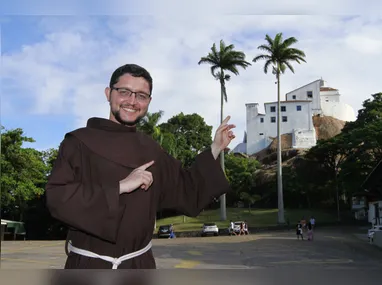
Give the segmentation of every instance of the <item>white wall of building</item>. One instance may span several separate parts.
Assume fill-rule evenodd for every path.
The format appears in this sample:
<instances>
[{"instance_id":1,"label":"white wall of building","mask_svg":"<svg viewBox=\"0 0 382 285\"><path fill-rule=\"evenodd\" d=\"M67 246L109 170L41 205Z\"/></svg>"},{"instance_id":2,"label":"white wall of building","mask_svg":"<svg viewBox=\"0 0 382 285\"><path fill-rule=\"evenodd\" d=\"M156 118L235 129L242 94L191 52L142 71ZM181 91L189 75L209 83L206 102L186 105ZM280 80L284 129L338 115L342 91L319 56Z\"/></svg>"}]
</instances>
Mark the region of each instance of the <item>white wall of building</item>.
<instances>
[{"instance_id":1,"label":"white wall of building","mask_svg":"<svg viewBox=\"0 0 382 285\"><path fill-rule=\"evenodd\" d=\"M247 154L251 155L267 147L272 142L272 138L277 137L277 102L265 103L265 114L258 114L258 104L246 104L247 110ZM311 101L283 101L281 104L281 134L293 133L295 129L311 131L314 129L313 126L311 105ZM309 133L304 133L301 138Z\"/></svg>"},{"instance_id":2,"label":"white wall of building","mask_svg":"<svg viewBox=\"0 0 382 285\"><path fill-rule=\"evenodd\" d=\"M265 123L265 114L259 114L258 109L258 103L250 103L246 105L246 112L247 116L246 120L247 126L247 153L254 153L256 149L262 149L268 146L267 141L263 139L266 138L265 130L266 131L264 121Z\"/></svg>"},{"instance_id":3,"label":"white wall of building","mask_svg":"<svg viewBox=\"0 0 382 285\"><path fill-rule=\"evenodd\" d=\"M316 145L317 141L315 128L310 129L312 130L300 129L295 129L292 136L292 140L293 148L310 148Z\"/></svg>"},{"instance_id":4,"label":"white wall of building","mask_svg":"<svg viewBox=\"0 0 382 285\"><path fill-rule=\"evenodd\" d=\"M356 120L356 116L353 108L349 105L345 103L339 102L321 102L322 114L322 115L327 116L331 116L339 120L346 121L354 121Z\"/></svg>"},{"instance_id":5,"label":"white wall of building","mask_svg":"<svg viewBox=\"0 0 382 285\"><path fill-rule=\"evenodd\" d=\"M288 101L299 100L311 100L312 102L312 106L311 106L313 113L313 115L321 114L321 104L320 89L324 84L323 80L317 80L315 81L310 83L286 94L286 100Z\"/></svg>"},{"instance_id":6,"label":"white wall of building","mask_svg":"<svg viewBox=\"0 0 382 285\"><path fill-rule=\"evenodd\" d=\"M320 98L321 102L340 102L340 95L338 91L339 90L332 90L328 91L320 91Z\"/></svg>"}]
</instances>

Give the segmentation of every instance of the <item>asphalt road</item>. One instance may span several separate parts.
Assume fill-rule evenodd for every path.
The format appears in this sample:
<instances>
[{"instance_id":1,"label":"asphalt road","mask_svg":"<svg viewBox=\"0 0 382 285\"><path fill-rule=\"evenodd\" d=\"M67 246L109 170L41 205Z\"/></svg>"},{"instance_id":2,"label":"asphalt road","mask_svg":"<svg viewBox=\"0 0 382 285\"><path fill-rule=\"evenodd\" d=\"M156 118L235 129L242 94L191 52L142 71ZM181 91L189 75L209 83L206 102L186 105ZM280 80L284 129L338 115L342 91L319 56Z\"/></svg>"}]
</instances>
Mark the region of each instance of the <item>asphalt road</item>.
<instances>
[{"instance_id":1,"label":"asphalt road","mask_svg":"<svg viewBox=\"0 0 382 285\"><path fill-rule=\"evenodd\" d=\"M184 238L177 240L161 240L157 242L154 248L158 268L225 269L240 269L297 268L307 269L312 268L349 269L382 270L382 250L372 245L368 244L366 239L357 238L354 233L330 229L316 232L314 241L297 240L293 231L288 232L243 236L200 238Z\"/></svg>"},{"instance_id":2,"label":"asphalt road","mask_svg":"<svg viewBox=\"0 0 382 285\"><path fill-rule=\"evenodd\" d=\"M294 231L245 236L192 238L182 238L153 240L153 250L156 260L158 269L221 269L218 274L213 271L198 271L186 271L190 278L184 274L174 273L163 275L161 280L168 278L179 278L183 284L194 284L198 277L202 283L209 279L208 284L213 284L219 280L219 284L231 284L240 280L240 284L253 284L256 279L259 283L255 284L269 284L267 278L278 278L282 281L289 280L288 284L295 281L313 284L326 284L321 278L330 278L330 283L341 277L337 284L344 284L348 285L361 283L369 284L381 284L382 260L382 250L373 245L368 244L366 239L357 237L353 231L345 231L338 229L317 229L314 241L297 240ZM23 242L2 242L1 269L56 269L63 268L65 257L63 249L64 242L50 241L27 241ZM173 283L167 280L163 284ZM244 269L238 271L228 269Z\"/></svg>"}]
</instances>

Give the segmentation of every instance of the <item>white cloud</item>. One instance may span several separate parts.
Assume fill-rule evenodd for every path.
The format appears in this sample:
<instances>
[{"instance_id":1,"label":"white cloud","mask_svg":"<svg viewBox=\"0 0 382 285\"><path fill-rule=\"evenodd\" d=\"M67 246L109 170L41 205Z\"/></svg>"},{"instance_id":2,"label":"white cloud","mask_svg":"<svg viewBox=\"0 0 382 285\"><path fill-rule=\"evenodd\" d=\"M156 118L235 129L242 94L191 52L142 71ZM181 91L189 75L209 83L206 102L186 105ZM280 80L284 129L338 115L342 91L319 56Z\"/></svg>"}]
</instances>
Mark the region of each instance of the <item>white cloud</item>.
<instances>
[{"instance_id":1,"label":"white cloud","mask_svg":"<svg viewBox=\"0 0 382 285\"><path fill-rule=\"evenodd\" d=\"M382 24L373 18L350 18L345 21L339 17L329 16L189 16L180 15L171 17L164 15L160 17L144 16L121 17L95 22L97 18L78 19L70 26L64 25L57 19L43 21L39 28L48 28L49 32L43 42L23 47L20 51L3 56L3 74L14 79L24 78L21 82L25 98L33 99L33 109L35 113L55 114L60 112L75 116L77 124L73 128L83 126L89 116L108 116L108 105L103 92L114 69L128 62L140 64L150 71L154 79L154 93L150 111L165 110L164 120L179 113L198 113L203 116L208 124L217 127L220 119L220 84L211 76L209 66L197 64L200 58L208 53L212 44L222 38L228 43L235 42L236 49L245 51L250 62L259 52L256 47L263 43L265 34L273 35L282 31L286 37L295 36L300 40L297 46L307 53L307 64L294 64L296 74L288 73L282 77L281 88L282 94L321 77L343 94L342 100L359 109L363 101L373 93L381 91L379 66L382 62ZM272 74L263 74L263 63L256 63L246 70L240 70L240 76L233 76L227 86L228 102L224 107L224 113L232 115L232 122L237 124L237 137L232 144L232 148L242 140L246 120L245 103L276 101L276 86ZM71 22L65 18L65 23Z\"/></svg>"}]
</instances>

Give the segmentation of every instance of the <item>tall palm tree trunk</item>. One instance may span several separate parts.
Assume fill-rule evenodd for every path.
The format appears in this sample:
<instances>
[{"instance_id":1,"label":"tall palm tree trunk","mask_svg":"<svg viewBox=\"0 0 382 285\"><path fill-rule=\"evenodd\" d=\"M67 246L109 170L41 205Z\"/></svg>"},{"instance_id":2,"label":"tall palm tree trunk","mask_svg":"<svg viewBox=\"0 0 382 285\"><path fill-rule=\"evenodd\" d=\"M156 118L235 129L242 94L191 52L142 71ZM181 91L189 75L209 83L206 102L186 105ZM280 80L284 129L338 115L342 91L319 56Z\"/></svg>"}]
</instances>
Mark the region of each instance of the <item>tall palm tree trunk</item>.
<instances>
[{"instance_id":1,"label":"tall palm tree trunk","mask_svg":"<svg viewBox=\"0 0 382 285\"><path fill-rule=\"evenodd\" d=\"M282 154L281 156L282 151L281 146L281 129L280 131L281 123L281 113L280 86L280 68L281 67L277 66L277 74L276 72L277 79L278 105L277 128L277 138L278 142L277 149L277 175L278 197L278 222L279 224L283 224L285 223L284 214L283 191L282 176Z\"/></svg>"},{"instance_id":2,"label":"tall palm tree trunk","mask_svg":"<svg viewBox=\"0 0 382 285\"><path fill-rule=\"evenodd\" d=\"M226 220L226 198L225 194L224 194L220 196L220 212L221 220L224 221ZM222 82L222 78L220 81L221 85L221 119L220 124L222 124L223 120L223 114L224 96L224 82ZM224 150L223 150L220 155L220 161L223 172L225 172L224 161Z\"/></svg>"}]
</instances>

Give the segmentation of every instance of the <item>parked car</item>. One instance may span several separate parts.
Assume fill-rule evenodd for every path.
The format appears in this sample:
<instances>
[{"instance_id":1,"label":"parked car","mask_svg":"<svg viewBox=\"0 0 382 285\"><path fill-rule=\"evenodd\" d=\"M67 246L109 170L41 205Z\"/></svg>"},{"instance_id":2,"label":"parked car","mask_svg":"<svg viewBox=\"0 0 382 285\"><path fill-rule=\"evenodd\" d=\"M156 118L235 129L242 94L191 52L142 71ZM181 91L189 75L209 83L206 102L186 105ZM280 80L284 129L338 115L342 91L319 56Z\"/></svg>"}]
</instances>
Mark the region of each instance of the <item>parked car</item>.
<instances>
[{"instance_id":1,"label":"parked car","mask_svg":"<svg viewBox=\"0 0 382 285\"><path fill-rule=\"evenodd\" d=\"M168 237L166 238L170 237L170 229L172 225L173 224L170 224L166 225L162 225L158 228L157 237L159 238L164 237Z\"/></svg>"},{"instance_id":2,"label":"parked car","mask_svg":"<svg viewBox=\"0 0 382 285\"><path fill-rule=\"evenodd\" d=\"M202 227L202 229L201 236L205 236L210 235L218 236L219 234L219 229L215 223L204 223Z\"/></svg>"},{"instance_id":3,"label":"parked car","mask_svg":"<svg viewBox=\"0 0 382 285\"><path fill-rule=\"evenodd\" d=\"M370 229L368 231L368 236L369 242L373 242L374 232L377 231L382 231L382 225L375 225Z\"/></svg>"}]
</instances>

